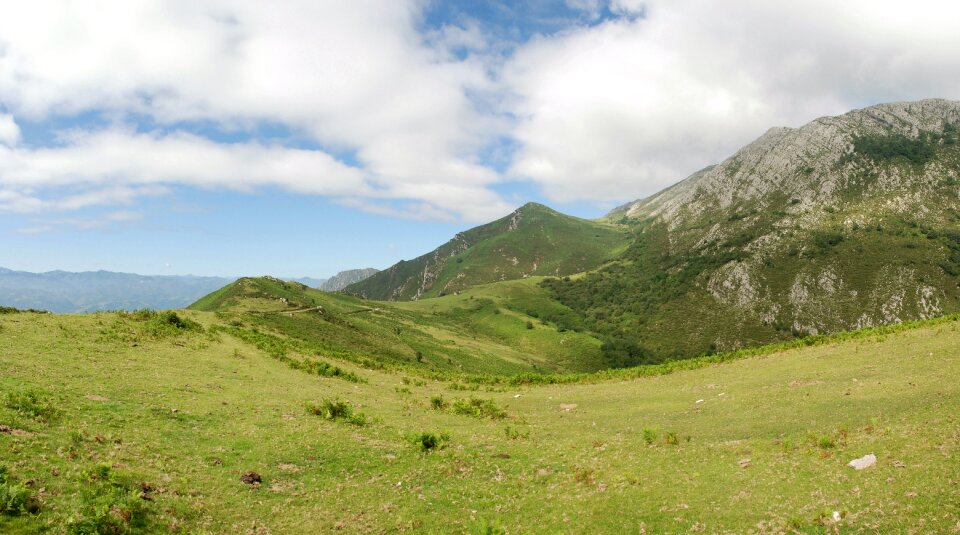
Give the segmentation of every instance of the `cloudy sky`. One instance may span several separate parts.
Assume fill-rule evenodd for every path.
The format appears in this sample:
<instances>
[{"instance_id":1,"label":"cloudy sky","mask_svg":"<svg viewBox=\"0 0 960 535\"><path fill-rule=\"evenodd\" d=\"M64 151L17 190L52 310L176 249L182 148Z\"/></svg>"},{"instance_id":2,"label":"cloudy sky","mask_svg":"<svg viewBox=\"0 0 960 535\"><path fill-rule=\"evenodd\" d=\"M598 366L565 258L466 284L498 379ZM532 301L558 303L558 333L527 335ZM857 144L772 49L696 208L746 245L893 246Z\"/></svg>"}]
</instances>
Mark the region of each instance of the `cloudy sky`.
<instances>
[{"instance_id":1,"label":"cloudy sky","mask_svg":"<svg viewBox=\"0 0 960 535\"><path fill-rule=\"evenodd\" d=\"M939 97L960 99L960 8L947 1L809 0L802 2L678 0L349 0L204 0L0 0L0 266L28 270L90 270L236 275L325 276L344 268L381 267L428 251L462 229L502 216L531 199L579 216L596 217L622 202L649 195L726 156L773 126L798 126L815 118L885 101Z\"/></svg>"}]
</instances>

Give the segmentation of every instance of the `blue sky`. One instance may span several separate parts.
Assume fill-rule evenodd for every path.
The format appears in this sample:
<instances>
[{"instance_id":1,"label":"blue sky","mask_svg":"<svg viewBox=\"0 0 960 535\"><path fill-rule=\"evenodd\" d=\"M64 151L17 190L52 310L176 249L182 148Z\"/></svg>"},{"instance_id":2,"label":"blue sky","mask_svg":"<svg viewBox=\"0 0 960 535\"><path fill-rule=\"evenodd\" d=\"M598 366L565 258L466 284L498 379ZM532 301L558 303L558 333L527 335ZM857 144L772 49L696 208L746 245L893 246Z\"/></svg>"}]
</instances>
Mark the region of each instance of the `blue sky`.
<instances>
[{"instance_id":1,"label":"blue sky","mask_svg":"<svg viewBox=\"0 0 960 535\"><path fill-rule=\"evenodd\" d=\"M469 2L426 0L289 1L270 5L255 0L107 2L108 10L58 0L39 0L5 7L0 34L0 266L31 271L100 269L155 274L329 276L342 269L386 266L429 251L459 231L502 216L531 199L581 217L597 217L621 203L653 193L728 155L772 126L799 126L814 118L884 101L935 97L960 98L958 8L922 0L906 15L894 2L813 0L797 5L749 0L734 0L721 6L705 0L480 0ZM936 19L919 16L935 8Z\"/></svg>"}]
</instances>

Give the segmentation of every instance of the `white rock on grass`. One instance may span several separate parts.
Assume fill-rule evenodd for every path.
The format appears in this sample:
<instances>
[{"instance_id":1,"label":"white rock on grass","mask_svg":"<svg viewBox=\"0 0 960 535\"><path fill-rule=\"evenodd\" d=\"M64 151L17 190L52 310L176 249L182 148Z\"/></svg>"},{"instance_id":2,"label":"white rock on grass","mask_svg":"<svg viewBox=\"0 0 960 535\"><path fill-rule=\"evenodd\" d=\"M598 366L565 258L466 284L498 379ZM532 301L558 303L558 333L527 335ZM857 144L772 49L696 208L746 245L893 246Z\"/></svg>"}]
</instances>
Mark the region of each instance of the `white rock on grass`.
<instances>
[{"instance_id":1,"label":"white rock on grass","mask_svg":"<svg viewBox=\"0 0 960 535\"><path fill-rule=\"evenodd\" d=\"M862 470L872 466L876 464L877 460L876 456L873 454L869 454L854 460L848 463L848 465L856 470Z\"/></svg>"}]
</instances>

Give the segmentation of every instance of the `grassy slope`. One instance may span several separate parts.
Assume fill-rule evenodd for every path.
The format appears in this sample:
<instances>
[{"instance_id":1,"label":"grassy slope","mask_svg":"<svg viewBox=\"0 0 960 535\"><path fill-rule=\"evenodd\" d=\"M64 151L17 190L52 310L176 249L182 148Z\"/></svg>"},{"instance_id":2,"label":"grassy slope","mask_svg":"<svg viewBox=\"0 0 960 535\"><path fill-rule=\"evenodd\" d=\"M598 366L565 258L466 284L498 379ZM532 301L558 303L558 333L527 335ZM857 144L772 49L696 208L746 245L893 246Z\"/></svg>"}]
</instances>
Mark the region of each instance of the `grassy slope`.
<instances>
[{"instance_id":1,"label":"grassy slope","mask_svg":"<svg viewBox=\"0 0 960 535\"><path fill-rule=\"evenodd\" d=\"M351 531L467 531L495 521L511 532L677 532L697 529L714 532L802 530L822 533L821 516L840 510L842 530L949 532L960 522L960 419L952 409L960 402L960 383L943 379L960 374L960 336L955 322L781 353L654 378L476 393L506 408L508 420L481 420L428 409L430 395L460 396L444 383L403 384L396 374L356 369L369 383L356 384L294 370L229 336L197 333L154 339L139 334L137 323L111 314L72 316L17 314L0 317L0 391L39 389L63 412L59 418L44 424L0 406L0 422L33 435L0 433L0 460L21 480L33 479L44 504L39 517L0 518L0 531L29 533L65 522L78 509L81 471L97 462L111 464L115 473L153 486L150 518L156 531L177 527L219 533L269 528L273 533L312 533L341 528ZM347 400L375 421L364 428L329 422L305 413L303 403L336 397ZM402 437L425 430L448 430L450 447L427 455L419 452ZM879 465L859 473L845 466L847 460L876 453ZM264 484L254 490L238 480L246 469L262 473ZM211 313L188 313L207 325L219 320ZM508 425L530 436L510 440L503 433ZM644 442L644 429L658 430L653 445ZM666 444L666 432L676 432L680 444ZM578 405L567 413L561 403Z\"/></svg>"},{"instance_id":2,"label":"grassy slope","mask_svg":"<svg viewBox=\"0 0 960 535\"><path fill-rule=\"evenodd\" d=\"M424 300L422 304L373 302L345 295L325 293L296 284L264 277L242 279L198 301L191 309L205 311L219 311L222 317L238 324L244 329L254 329L303 342L318 356L337 356L357 362L367 361L408 366L423 370L500 374L511 374L536 371L551 372L593 371L603 367L598 340L586 334L568 331L561 332L554 326L527 315L528 311L543 317L550 316L550 311L565 308L547 297L546 292L536 286L536 280L513 281L436 299ZM323 311L291 312L320 306Z\"/></svg>"},{"instance_id":3,"label":"grassy slope","mask_svg":"<svg viewBox=\"0 0 960 535\"><path fill-rule=\"evenodd\" d=\"M475 285L522 278L533 275L566 275L593 269L622 251L629 239L622 228L565 215L535 203L529 203L507 217L466 231L432 252L409 261L403 261L363 281L347 287L346 292L380 300L408 300L454 293Z\"/></svg>"}]
</instances>

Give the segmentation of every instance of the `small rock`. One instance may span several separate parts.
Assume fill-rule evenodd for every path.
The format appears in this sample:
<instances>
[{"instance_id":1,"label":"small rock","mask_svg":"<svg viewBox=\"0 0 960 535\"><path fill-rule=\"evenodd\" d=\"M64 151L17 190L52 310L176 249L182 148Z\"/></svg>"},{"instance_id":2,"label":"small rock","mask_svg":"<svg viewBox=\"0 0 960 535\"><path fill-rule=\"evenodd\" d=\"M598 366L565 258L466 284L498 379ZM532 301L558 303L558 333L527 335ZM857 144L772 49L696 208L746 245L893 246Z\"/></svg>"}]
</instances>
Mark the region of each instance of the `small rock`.
<instances>
[{"instance_id":1,"label":"small rock","mask_svg":"<svg viewBox=\"0 0 960 535\"><path fill-rule=\"evenodd\" d=\"M567 412L577 408L577 404L572 403L570 404L560 404L560 409Z\"/></svg>"},{"instance_id":2,"label":"small rock","mask_svg":"<svg viewBox=\"0 0 960 535\"><path fill-rule=\"evenodd\" d=\"M697 404L703 403L706 400L702 399L700 399L695 402Z\"/></svg>"},{"instance_id":3,"label":"small rock","mask_svg":"<svg viewBox=\"0 0 960 535\"><path fill-rule=\"evenodd\" d=\"M259 484L263 481L261 475L253 471L247 471L242 475L240 479L243 483L251 485Z\"/></svg>"},{"instance_id":4,"label":"small rock","mask_svg":"<svg viewBox=\"0 0 960 535\"><path fill-rule=\"evenodd\" d=\"M904 468L907 466L906 465L903 461L897 460L896 460L892 463L894 467L899 468Z\"/></svg>"},{"instance_id":5,"label":"small rock","mask_svg":"<svg viewBox=\"0 0 960 535\"><path fill-rule=\"evenodd\" d=\"M862 457L854 460L848 463L848 465L856 470L862 470L872 466L876 464L877 459L874 454L869 454Z\"/></svg>"},{"instance_id":6,"label":"small rock","mask_svg":"<svg viewBox=\"0 0 960 535\"><path fill-rule=\"evenodd\" d=\"M743 459L739 460L739 464L740 468L747 468L750 464L752 459L746 458Z\"/></svg>"},{"instance_id":7,"label":"small rock","mask_svg":"<svg viewBox=\"0 0 960 535\"><path fill-rule=\"evenodd\" d=\"M172 408L171 411L173 413L178 413L179 411L180 410L176 408Z\"/></svg>"},{"instance_id":8,"label":"small rock","mask_svg":"<svg viewBox=\"0 0 960 535\"><path fill-rule=\"evenodd\" d=\"M516 399L521 397L521 395L519 394L515 394L513 397Z\"/></svg>"},{"instance_id":9,"label":"small rock","mask_svg":"<svg viewBox=\"0 0 960 535\"><path fill-rule=\"evenodd\" d=\"M841 516L839 511L833 511L832 516L831 518L833 522L838 522L841 520Z\"/></svg>"}]
</instances>

